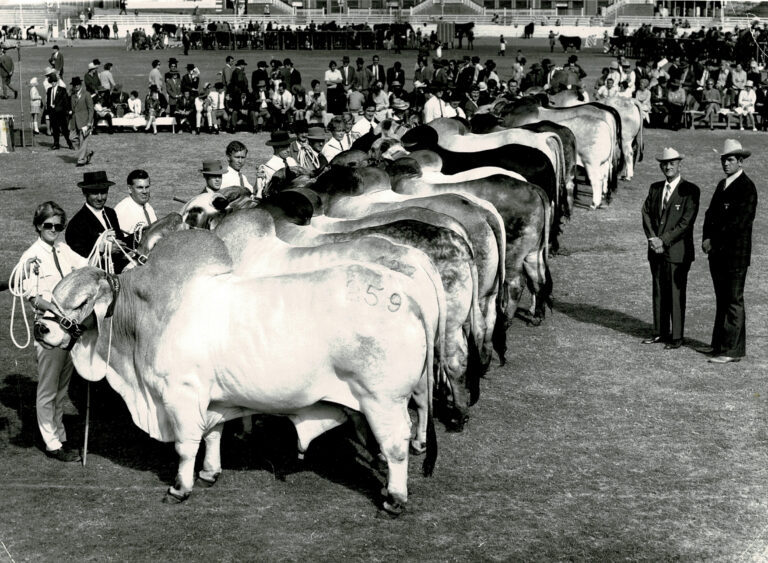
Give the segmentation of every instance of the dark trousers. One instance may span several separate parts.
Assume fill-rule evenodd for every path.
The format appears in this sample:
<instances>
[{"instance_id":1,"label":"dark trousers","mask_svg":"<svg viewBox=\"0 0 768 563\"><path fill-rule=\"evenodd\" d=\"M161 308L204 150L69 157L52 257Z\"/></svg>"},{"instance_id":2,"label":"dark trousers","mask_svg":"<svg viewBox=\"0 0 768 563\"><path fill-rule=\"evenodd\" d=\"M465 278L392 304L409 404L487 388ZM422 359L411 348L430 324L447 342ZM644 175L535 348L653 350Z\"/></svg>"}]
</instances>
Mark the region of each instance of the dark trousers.
<instances>
[{"instance_id":1,"label":"dark trousers","mask_svg":"<svg viewBox=\"0 0 768 563\"><path fill-rule=\"evenodd\" d=\"M715 260L710 260L709 265L714 287L716 299L716 313L711 344L712 348L719 354L734 357L742 357L746 355L746 339L744 298L743 294L744 290L747 268L736 270L729 270L724 268Z\"/></svg>"},{"instance_id":2,"label":"dark trousers","mask_svg":"<svg viewBox=\"0 0 768 563\"><path fill-rule=\"evenodd\" d=\"M51 112L49 115L52 131L54 146L59 146L60 137L63 135L68 146L72 147L72 141L70 140L68 123L66 114L62 112Z\"/></svg>"},{"instance_id":3,"label":"dark trousers","mask_svg":"<svg viewBox=\"0 0 768 563\"><path fill-rule=\"evenodd\" d=\"M655 334L667 340L683 340L687 289L687 279L690 268L690 262L682 263L671 263L659 258L649 261L653 280L653 289L652 293L653 301L654 330Z\"/></svg>"}]
</instances>

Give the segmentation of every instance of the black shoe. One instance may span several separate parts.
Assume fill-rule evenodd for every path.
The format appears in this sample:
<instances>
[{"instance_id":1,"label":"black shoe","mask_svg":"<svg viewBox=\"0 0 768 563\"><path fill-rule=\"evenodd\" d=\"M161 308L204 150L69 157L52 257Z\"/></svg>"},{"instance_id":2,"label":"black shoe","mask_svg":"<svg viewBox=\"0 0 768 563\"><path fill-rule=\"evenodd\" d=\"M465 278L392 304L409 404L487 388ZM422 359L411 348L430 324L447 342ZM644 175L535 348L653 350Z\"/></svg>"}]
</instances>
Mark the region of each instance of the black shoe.
<instances>
[{"instance_id":1,"label":"black shoe","mask_svg":"<svg viewBox=\"0 0 768 563\"><path fill-rule=\"evenodd\" d=\"M665 345L664 349L677 349L681 347L683 343L683 339L676 339L678 340L673 340Z\"/></svg>"},{"instance_id":2,"label":"black shoe","mask_svg":"<svg viewBox=\"0 0 768 563\"><path fill-rule=\"evenodd\" d=\"M14 94L14 99L18 99L18 91L15 91Z\"/></svg>"},{"instance_id":3,"label":"black shoe","mask_svg":"<svg viewBox=\"0 0 768 563\"><path fill-rule=\"evenodd\" d=\"M86 159L86 164L90 164L92 158L94 154L94 151L90 151L87 156Z\"/></svg>"},{"instance_id":4,"label":"black shoe","mask_svg":"<svg viewBox=\"0 0 768 563\"><path fill-rule=\"evenodd\" d=\"M51 146L50 150L60 150L61 147L58 145L55 145Z\"/></svg>"},{"instance_id":5,"label":"black shoe","mask_svg":"<svg viewBox=\"0 0 768 563\"><path fill-rule=\"evenodd\" d=\"M713 356L717 354L717 351L711 346L703 346L695 349L695 351L702 354L707 355Z\"/></svg>"},{"instance_id":6,"label":"black shoe","mask_svg":"<svg viewBox=\"0 0 768 563\"><path fill-rule=\"evenodd\" d=\"M58 449L50 451L48 450L45 451L46 456L52 459L55 459L62 462L76 462L81 460L81 457L77 451L66 449L62 447Z\"/></svg>"},{"instance_id":7,"label":"black shoe","mask_svg":"<svg viewBox=\"0 0 768 563\"><path fill-rule=\"evenodd\" d=\"M643 344L649 344L664 343L665 341L664 337L659 336L655 336L653 337L642 341Z\"/></svg>"},{"instance_id":8,"label":"black shoe","mask_svg":"<svg viewBox=\"0 0 768 563\"><path fill-rule=\"evenodd\" d=\"M68 149L73 150L75 150L75 148L73 144L72 143L68 143Z\"/></svg>"}]
</instances>

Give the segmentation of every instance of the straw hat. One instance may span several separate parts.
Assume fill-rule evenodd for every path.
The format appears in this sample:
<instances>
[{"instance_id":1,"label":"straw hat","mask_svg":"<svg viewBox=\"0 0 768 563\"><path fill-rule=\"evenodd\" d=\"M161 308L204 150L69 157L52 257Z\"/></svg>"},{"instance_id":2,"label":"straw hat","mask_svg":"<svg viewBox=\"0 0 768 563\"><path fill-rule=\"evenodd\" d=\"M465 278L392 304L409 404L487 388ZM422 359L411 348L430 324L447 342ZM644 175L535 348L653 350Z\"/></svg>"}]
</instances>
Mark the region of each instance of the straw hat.
<instances>
[{"instance_id":1,"label":"straw hat","mask_svg":"<svg viewBox=\"0 0 768 563\"><path fill-rule=\"evenodd\" d=\"M45 76L49 76L57 72L53 67L49 66L45 68L44 74Z\"/></svg>"},{"instance_id":2,"label":"straw hat","mask_svg":"<svg viewBox=\"0 0 768 563\"><path fill-rule=\"evenodd\" d=\"M310 127L307 134L307 138L313 140L326 140L326 135L324 129L321 127Z\"/></svg>"},{"instance_id":3,"label":"straw hat","mask_svg":"<svg viewBox=\"0 0 768 563\"><path fill-rule=\"evenodd\" d=\"M738 140L732 139L725 139L723 150L720 154L720 158L724 158L730 156L735 156L745 158L749 157L752 153L750 151L744 150L741 144Z\"/></svg>"},{"instance_id":4,"label":"straw hat","mask_svg":"<svg viewBox=\"0 0 768 563\"><path fill-rule=\"evenodd\" d=\"M664 149L659 156L655 158L660 162L668 162L671 160L683 160L686 156L681 154L671 147L664 147Z\"/></svg>"}]
</instances>

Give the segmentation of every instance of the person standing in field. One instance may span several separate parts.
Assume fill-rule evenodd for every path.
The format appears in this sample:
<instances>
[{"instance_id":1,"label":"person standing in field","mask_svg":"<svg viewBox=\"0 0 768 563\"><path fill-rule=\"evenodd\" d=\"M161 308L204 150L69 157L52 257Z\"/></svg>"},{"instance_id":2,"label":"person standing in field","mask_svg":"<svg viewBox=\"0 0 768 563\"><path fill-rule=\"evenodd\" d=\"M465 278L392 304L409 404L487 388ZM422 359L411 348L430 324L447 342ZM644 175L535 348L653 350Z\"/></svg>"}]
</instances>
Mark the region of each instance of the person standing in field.
<instances>
[{"instance_id":1,"label":"person standing in field","mask_svg":"<svg viewBox=\"0 0 768 563\"><path fill-rule=\"evenodd\" d=\"M500 35L498 56L500 56L504 57L505 55L506 47L506 43L503 35Z\"/></svg>"}]
</instances>

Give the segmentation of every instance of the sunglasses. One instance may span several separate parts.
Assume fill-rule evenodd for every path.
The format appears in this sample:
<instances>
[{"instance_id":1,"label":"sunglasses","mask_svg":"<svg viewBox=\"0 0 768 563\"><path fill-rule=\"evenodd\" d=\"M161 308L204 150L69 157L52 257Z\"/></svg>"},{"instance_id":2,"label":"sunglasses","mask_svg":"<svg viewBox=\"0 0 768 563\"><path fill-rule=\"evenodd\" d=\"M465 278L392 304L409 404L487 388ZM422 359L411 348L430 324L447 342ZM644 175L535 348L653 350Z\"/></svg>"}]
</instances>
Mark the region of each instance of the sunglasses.
<instances>
[{"instance_id":1,"label":"sunglasses","mask_svg":"<svg viewBox=\"0 0 768 563\"><path fill-rule=\"evenodd\" d=\"M42 229L45 230L49 230L53 229L57 232L61 232L63 231L65 227L63 224L59 223L44 222L42 225Z\"/></svg>"}]
</instances>

